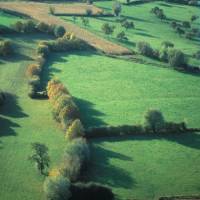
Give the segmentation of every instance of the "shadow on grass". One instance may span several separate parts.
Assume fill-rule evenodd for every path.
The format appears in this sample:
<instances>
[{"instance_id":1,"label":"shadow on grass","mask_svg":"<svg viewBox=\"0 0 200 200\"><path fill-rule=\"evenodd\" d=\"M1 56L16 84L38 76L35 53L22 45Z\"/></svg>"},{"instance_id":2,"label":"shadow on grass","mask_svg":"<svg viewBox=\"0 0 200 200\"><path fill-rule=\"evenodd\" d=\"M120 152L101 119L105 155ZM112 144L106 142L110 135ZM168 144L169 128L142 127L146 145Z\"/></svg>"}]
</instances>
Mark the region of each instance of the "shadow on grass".
<instances>
[{"instance_id":1,"label":"shadow on grass","mask_svg":"<svg viewBox=\"0 0 200 200\"><path fill-rule=\"evenodd\" d=\"M150 34L142 32L138 32L134 34L139 35L152 38L159 38L156 36L154 36Z\"/></svg>"},{"instance_id":2,"label":"shadow on grass","mask_svg":"<svg viewBox=\"0 0 200 200\"><path fill-rule=\"evenodd\" d=\"M89 179L93 179L94 176L96 181L102 184L105 184L111 187L121 187L127 189L134 188L132 187L136 186L136 182L130 175L127 171L119 167L110 164L110 159L115 158L113 159L117 159L121 161L132 161L131 157L103 148L99 145L101 143L99 142L95 142L96 144L95 145L91 144L91 149L92 155L90 168L89 168L87 176Z\"/></svg>"},{"instance_id":3,"label":"shadow on grass","mask_svg":"<svg viewBox=\"0 0 200 200\"><path fill-rule=\"evenodd\" d=\"M159 135L152 135L154 134L149 135L133 136L115 137L107 138L107 137L100 139L95 139L95 142L102 142L106 141L113 142L123 141L132 140L144 141L151 140L166 140L188 147L195 149L200 149L200 133L195 133L190 132L190 133L175 134Z\"/></svg>"},{"instance_id":4,"label":"shadow on grass","mask_svg":"<svg viewBox=\"0 0 200 200\"><path fill-rule=\"evenodd\" d=\"M94 105L91 101L90 103L89 101L74 97L74 99L80 111L81 115L81 120L86 128L94 126L104 126L107 124L104 121L99 118L100 117L104 116L105 114L95 109L94 108L95 103Z\"/></svg>"},{"instance_id":5,"label":"shadow on grass","mask_svg":"<svg viewBox=\"0 0 200 200\"><path fill-rule=\"evenodd\" d=\"M13 122L9 119L5 118L6 117L17 118L21 118L28 117L28 115L27 115L23 112L21 108L18 104L18 97L9 93L6 93L5 96L5 101L4 105L1 106L0 111L0 137L3 136L16 136L16 133L14 129L12 128L20 127L17 123Z\"/></svg>"}]
</instances>

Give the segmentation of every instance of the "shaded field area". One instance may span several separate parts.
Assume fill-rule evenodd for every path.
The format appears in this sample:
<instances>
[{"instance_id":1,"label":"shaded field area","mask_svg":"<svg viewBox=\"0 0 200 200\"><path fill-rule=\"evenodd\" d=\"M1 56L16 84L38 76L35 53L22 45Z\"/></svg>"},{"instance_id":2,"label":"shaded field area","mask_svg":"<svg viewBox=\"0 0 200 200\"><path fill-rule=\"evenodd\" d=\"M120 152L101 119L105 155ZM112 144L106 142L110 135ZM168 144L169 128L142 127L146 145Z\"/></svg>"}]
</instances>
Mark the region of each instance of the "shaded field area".
<instances>
[{"instance_id":1,"label":"shaded field area","mask_svg":"<svg viewBox=\"0 0 200 200\"><path fill-rule=\"evenodd\" d=\"M51 107L48 101L40 100L31 100L28 96L28 88L25 72L28 64L32 63L35 55L35 50L37 42L41 39L44 39L44 35L35 35L22 36L16 35L9 36L10 40L15 42L16 48L16 54L10 58L4 59L0 59L0 89L6 93L6 104L0 108L0 181L0 199L5 200L38 200L44 198L43 191L43 177L40 176L36 168L28 159L31 153L31 143L36 142L41 142L48 146L51 159L51 167L55 166L60 160L64 146L63 135L61 131L52 118L51 111ZM0 39L9 39L6 36ZM45 39L49 39L46 35Z\"/></svg>"},{"instance_id":2,"label":"shaded field area","mask_svg":"<svg viewBox=\"0 0 200 200\"><path fill-rule=\"evenodd\" d=\"M200 134L187 134L189 135L169 136L164 138L156 137L127 137L121 140L114 138L106 138L106 140L99 139L93 140L91 145L92 151L92 163L87 178L91 181L96 181L100 183L105 184L111 187L119 199L125 200L126 199L137 199L141 200L150 199L157 199L161 196L199 194L200 192L199 184L200 178L200 171L199 167L200 161L200 154L199 150L200 146Z\"/></svg>"},{"instance_id":3,"label":"shaded field area","mask_svg":"<svg viewBox=\"0 0 200 200\"><path fill-rule=\"evenodd\" d=\"M159 49L163 41L170 41L175 44L175 48L181 49L184 52L190 56L198 50L200 45L200 39L188 40L183 36L179 36L172 28L169 24L173 21L181 22L182 21L190 21L191 16L194 15L200 16L199 8L194 7L175 4L164 3L161 1L157 1L159 2L154 2L137 5L123 5L121 15L122 17L126 17L129 21L133 21L135 25L135 29L129 29L127 30L121 26L119 22L116 22L117 18L115 17L88 17L89 21L89 26L84 26L82 22L81 18L77 18L75 24L92 32L113 42L124 46L135 51L137 42L142 41L146 41L150 43L153 47ZM150 11L155 5L162 9L168 18L167 22L161 20L155 17ZM100 1L95 3L95 5L104 10L108 12L112 12L113 1ZM116 27L113 35L107 36L103 33L101 28L104 23L108 23ZM120 41L115 38L119 32L124 31L129 40L127 41ZM195 22L191 24L193 28L200 28L200 18ZM74 23L73 18L71 17L60 17L69 22ZM194 64L200 64L200 62L196 60L191 59L190 62Z\"/></svg>"},{"instance_id":4,"label":"shaded field area","mask_svg":"<svg viewBox=\"0 0 200 200\"><path fill-rule=\"evenodd\" d=\"M86 127L92 126L129 124L134 124L143 122L144 113L150 108L160 109L168 120L179 121L185 120L190 127L199 127L200 114L198 109L200 105L200 82L199 77L177 72L170 69L157 67L155 62L147 65L132 62L108 57L101 55L94 54L93 52L78 52L71 55L59 54L52 55L47 66L45 68L43 75L43 80L45 84L51 77L56 77L62 81L74 97L82 113L82 119Z\"/></svg>"}]
</instances>

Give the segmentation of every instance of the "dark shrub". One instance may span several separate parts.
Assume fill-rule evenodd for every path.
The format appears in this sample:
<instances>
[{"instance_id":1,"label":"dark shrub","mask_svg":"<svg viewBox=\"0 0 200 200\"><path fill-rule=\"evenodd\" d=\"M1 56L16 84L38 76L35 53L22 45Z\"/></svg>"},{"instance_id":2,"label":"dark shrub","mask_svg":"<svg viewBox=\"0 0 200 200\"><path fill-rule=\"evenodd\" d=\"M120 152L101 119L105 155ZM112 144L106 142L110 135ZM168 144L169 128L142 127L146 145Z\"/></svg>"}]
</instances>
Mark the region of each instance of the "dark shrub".
<instances>
[{"instance_id":1,"label":"dark shrub","mask_svg":"<svg viewBox=\"0 0 200 200\"><path fill-rule=\"evenodd\" d=\"M56 176L54 177L47 177L44 183L44 189L45 195L47 200L69 200L70 196L71 198L70 186L70 182L66 177L60 176Z\"/></svg>"},{"instance_id":2,"label":"dark shrub","mask_svg":"<svg viewBox=\"0 0 200 200\"><path fill-rule=\"evenodd\" d=\"M31 33L35 31L36 31L36 27L35 29L36 23L32 20L29 20L25 21L23 25L24 31L26 33Z\"/></svg>"},{"instance_id":3,"label":"dark shrub","mask_svg":"<svg viewBox=\"0 0 200 200\"><path fill-rule=\"evenodd\" d=\"M92 9L88 8L86 10L86 14L87 16L91 16L93 12Z\"/></svg>"},{"instance_id":4,"label":"dark shrub","mask_svg":"<svg viewBox=\"0 0 200 200\"><path fill-rule=\"evenodd\" d=\"M195 57L193 58L200 59L200 50L198 50L193 56Z\"/></svg>"},{"instance_id":5,"label":"dark shrub","mask_svg":"<svg viewBox=\"0 0 200 200\"><path fill-rule=\"evenodd\" d=\"M166 48L173 48L174 46L174 44L172 42L168 41L164 41L161 43L161 47L162 46Z\"/></svg>"},{"instance_id":6,"label":"dark shrub","mask_svg":"<svg viewBox=\"0 0 200 200\"><path fill-rule=\"evenodd\" d=\"M13 29L17 32L22 33L24 30L24 25L21 21L17 21L15 24L11 25L12 29Z\"/></svg>"},{"instance_id":7,"label":"dark shrub","mask_svg":"<svg viewBox=\"0 0 200 200\"><path fill-rule=\"evenodd\" d=\"M70 190L72 194L70 200L114 200L114 194L113 194L111 189L96 183L90 182L88 183L76 183L71 185Z\"/></svg>"},{"instance_id":8,"label":"dark shrub","mask_svg":"<svg viewBox=\"0 0 200 200\"><path fill-rule=\"evenodd\" d=\"M113 7L113 11L115 15L115 16L119 16L119 15L121 12L122 8L121 3L116 1L115 3L114 1Z\"/></svg>"},{"instance_id":9,"label":"dark shrub","mask_svg":"<svg viewBox=\"0 0 200 200\"><path fill-rule=\"evenodd\" d=\"M168 52L168 59L170 66L174 67L175 68L183 68L187 67L187 59L185 55L182 51L175 49L170 49Z\"/></svg>"},{"instance_id":10,"label":"dark shrub","mask_svg":"<svg viewBox=\"0 0 200 200\"><path fill-rule=\"evenodd\" d=\"M116 26L113 26L107 23L106 23L104 24L103 24L101 28L103 32L107 35L109 35L113 34L115 27Z\"/></svg>"},{"instance_id":11,"label":"dark shrub","mask_svg":"<svg viewBox=\"0 0 200 200\"><path fill-rule=\"evenodd\" d=\"M159 59L164 62L168 62L168 48L164 48L166 47L162 48L161 48L159 52Z\"/></svg>"},{"instance_id":12,"label":"dark shrub","mask_svg":"<svg viewBox=\"0 0 200 200\"><path fill-rule=\"evenodd\" d=\"M188 21L183 21L182 24L183 27L186 28L191 28L190 22Z\"/></svg>"},{"instance_id":13,"label":"dark shrub","mask_svg":"<svg viewBox=\"0 0 200 200\"><path fill-rule=\"evenodd\" d=\"M152 57L155 55L153 53L154 51L150 44L146 42L138 42L137 45L138 50L140 54L145 56Z\"/></svg>"},{"instance_id":14,"label":"dark shrub","mask_svg":"<svg viewBox=\"0 0 200 200\"><path fill-rule=\"evenodd\" d=\"M153 133L157 133L161 131L164 127L165 125L165 121L163 116L161 112L157 110L150 110L145 113L145 128L148 130L153 131Z\"/></svg>"},{"instance_id":15,"label":"dark shrub","mask_svg":"<svg viewBox=\"0 0 200 200\"><path fill-rule=\"evenodd\" d=\"M37 54L41 55L43 57L47 57L48 56L50 51L49 52L49 47L46 45L39 45L37 48Z\"/></svg>"},{"instance_id":16,"label":"dark shrub","mask_svg":"<svg viewBox=\"0 0 200 200\"><path fill-rule=\"evenodd\" d=\"M192 33L194 32L187 32L185 35L186 38L190 40L194 39L192 38L196 36Z\"/></svg>"},{"instance_id":17,"label":"dark shrub","mask_svg":"<svg viewBox=\"0 0 200 200\"><path fill-rule=\"evenodd\" d=\"M65 33L66 31L64 27L62 26L56 26L54 30L54 35L57 37L62 37Z\"/></svg>"},{"instance_id":18,"label":"dark shrub","mask_svg":"<svg viewBox=\"0 0 200 200\"><path fill-rule=\"evenodd\" d=\"M45 22L40 22L36 25L36 29L41 32L44 33L48 33L49 31L49 25L44 23Z\"/></svg>"},{"instance_id":19,"label":"dark shrub","mask_svg":"<svg viewBox=\"0 0 200 200\"><path fill-rule=\"evenodd\" d=\"M121 32L117 34L117 39L122 41L123 40L128 40L128 37L127 39L126 35L124 31Z\"/></svg>"},{"instance_id":20,"label":"dark shrub","mask_svg":"<svg viewBox=\"0 0 200 200\"><path fill-rule=\"evenodd\" d=\"M13 54L14 52L13 44L9 41L7 40L5 41L0 41L0 56L8 56Z\"/></svg>"},{"instance_id":21,"label":"dark shrub","mask_svg":"<svg viewBox=\"0 0 200 200\"><path fill-rule=\"evenodd\" d=\"M0 105L3 105L5 101L6 98L4 93L1 91L0 92Z\"/></svg>"},{"instance_id":22,"label":"dark shrub","mask_svg":"<svg viewBox=\"0 0 200 200\"><path fill-rule=\"evenodd\" d=\"M130 29L134 29L135 27L134 23L131 21L129 22L128 20L124 20L126 21L121 22L121 26L125 28L126 30Z\"/></svg>"}]
</instances>

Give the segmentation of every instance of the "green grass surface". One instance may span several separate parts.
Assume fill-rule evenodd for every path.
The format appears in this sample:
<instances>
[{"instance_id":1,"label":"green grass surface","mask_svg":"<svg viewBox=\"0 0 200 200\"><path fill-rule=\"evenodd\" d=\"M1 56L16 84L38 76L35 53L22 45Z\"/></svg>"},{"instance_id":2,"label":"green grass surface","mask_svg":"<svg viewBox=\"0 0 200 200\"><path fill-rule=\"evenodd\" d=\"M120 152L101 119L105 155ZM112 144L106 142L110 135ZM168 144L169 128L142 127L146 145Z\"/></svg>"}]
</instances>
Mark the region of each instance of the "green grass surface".
<instances>
[{"instance_id":1,"label":"green grass surface","mask_svg":"<svg viewBox=\"0 0 200 200\"><path fill-rule=\"evenodd\" d=\"M4 12L0 11L0 25L9 26L13 24L18 21L22 21L24 20L20 17L9 14Z\"/></svg>"},{"instance_id":2,"label":"green grass surface","mask_svg":"<svg viewBox=\"0 0 200 200\"><path fill-rule=\"evenodd\" d=\"M44 79L46 80L52 77L58 77L69 89L72 95L76 98L77 103L81 110L83 121L86 126L96 126L108 124L113 125L140 123L143 119L144 112L150 108L160 109L164 114L168 120L181 121L185 119L190 127L199 127L199 123L200 115L199 111L200 101L200 80L198 76L194 76L182 73L166 68L162 68L154 66L155 63L147 65L116 59L94 54L91 52L82 52L75 54L71 54L67 56L63 54L57 54L57 56L51 56L47 67L44 72ZM51 77L45 77L48 73Z\"/></svg>"},{"instance_id":3,"label":"green grass surface","mask_svg":"<svg viewBox=\"0 0 200 200\"><path fill-rule=\"evenodd\" d=\"M6 104L0 108L0 181L0 200L39 200L43 199L43 190L42 186L43 182L43 177L40 176L35 167L28 159L31 153L31 143L36 142L40 142L46 144L49 148L49 153L51 160L51 165L52 167L59 163L64 147L64 137L60 129L52 118L51 111L51 107L48 101L44 100L31 100L28 96L27 80L25 76L25 72L28 64L32 63L37 41L41 38L47 38L46 36L36 35L32 35L28 36L8 36L19 47L16 51L17 55L9 59L0 59L0 88L5 91L11 94L9 98L6 100Z\"/></svg>"},{"instance_id":4,"label":"green grass surface","mask_svg":"<svg viewBox=\"0 0 200 200\"><path fill-rule=\"evenodd\" d=\"M180 195L185 195L200 194L200 189L199 185L200 177L200 167L199 169L200 161L200 135L193 134L189 135L169 136L165 138L155 137L128 137L121 140L116 138L107 138L104 140L93 140L91 149L92 157L92 164L88 174L88 180L92 181L96 181L102 184L106 184L112 188L114 192L120 200L134 199L145 200L157 199L161 196Z\"/></svg>"},{"instance_id":5,"label":"green grass surface","mask_svg":"<svg viewBox=\"0 0 200 200\"><path fill-rule=\"evenodd\" d=\"M169 4L165 3L161 2L154 2L137 5L122 6L122 11L121 15L126 17L129 20L133 21L135 25L135 29L130 30L126 30L117 22L115 17L109 17L89 18L89 26L82 26L81 18L77 18L76 24L91 31L100 36L112 41L120 44L134 50L136 45L138 41L146 41L150 43L154 48L160 48L161 43L166 40L174 43L176 48L183 50L186 54L191 55L199 49L200 43L200 39L188 40L184 36L180 37L170 26L171 21L175 20L182 21L190 21L191 15L196 15L200 16L199 8L194 7L175 4ZM168 23L162 21L149 12L154 6L158 6L163 9L166 15L169 18ZM116 26L115 33L111 36L107 36L102 32L101 28L104 23L108 23ZM94 3L99 7L104 9L105 11L112 12L113 1L102 1ZM125 31L128 41L120 42L116 39L116 35L121 31ZM197 21L192 24L192 27L196 28L200 28L200 17ZM73 22L72 17L61 17L64 19ZM200 64L197 60L191 60L192 63L196 64Z\"/></svg>"}]
</instances>

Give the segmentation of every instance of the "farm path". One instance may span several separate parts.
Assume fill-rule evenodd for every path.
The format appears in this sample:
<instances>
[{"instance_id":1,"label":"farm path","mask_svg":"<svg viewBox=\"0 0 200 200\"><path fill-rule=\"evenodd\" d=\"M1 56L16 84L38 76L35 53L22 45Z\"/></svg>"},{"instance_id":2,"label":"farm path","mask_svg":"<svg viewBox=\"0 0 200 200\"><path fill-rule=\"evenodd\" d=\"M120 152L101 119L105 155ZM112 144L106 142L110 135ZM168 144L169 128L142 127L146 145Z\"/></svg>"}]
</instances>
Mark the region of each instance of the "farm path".
<instances>
[{"instance_id":1,"label":"farm path","mask_svg":"<svg viewBox=\"0 0 200 200\"><path fill-rule=\"evenodd\" d=\"M66 13L72 14L73 13L84 14L87 8L93 9L92 10L94 14L100 11L100 9L92 5L83 4L79 3L67 4L60 3L56 4L41 3L31 2L0 2L0 9L3 9L13 11L30 16L32 18L42 22L50 24L61 25L65 27L67 31L72 32L79 38L87 42L92 46L97 49L107 54L116 55L129 55L133 53L128 49L119 45L113 43L97 36L94 34L71 23L65 21L56 16L49 14L49 7L51 6L55 8L55 12Z\"/></svg>"}]
</instances>

